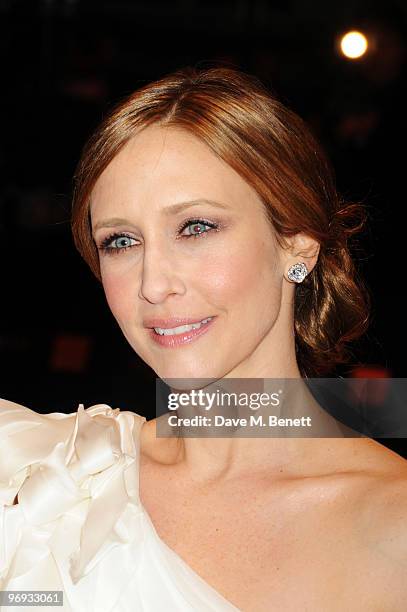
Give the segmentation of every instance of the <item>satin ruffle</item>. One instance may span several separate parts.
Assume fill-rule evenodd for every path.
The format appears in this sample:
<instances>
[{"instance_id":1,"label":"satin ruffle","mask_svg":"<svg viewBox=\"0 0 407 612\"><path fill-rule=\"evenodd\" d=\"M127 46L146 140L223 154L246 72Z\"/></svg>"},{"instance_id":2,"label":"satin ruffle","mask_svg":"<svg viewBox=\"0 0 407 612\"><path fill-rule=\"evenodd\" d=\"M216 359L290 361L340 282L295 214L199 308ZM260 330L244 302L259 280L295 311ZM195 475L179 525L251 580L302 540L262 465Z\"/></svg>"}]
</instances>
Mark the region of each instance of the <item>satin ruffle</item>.
<instances>
[{"instance_id":1,"label":"satin ruffle","mask_svg":"<svg viewBox=\"0 0 407 612\"><path fill-rule=\"evenodd\" d=\"M47 610L74 612L210 612L240 612L191 569L181 558L160 539L140 500L139 480L140 431L147 418L135 413L112 408L105 404L98 404L85 409L81 403L76 413L66 414L56 412L42 415L24 406L5 400L0 400L0 590L63 590L63 607L49 606ZM2 605L1 610L14 612L16 607ZM38 607L23 606L25 611L37 612Z\"/></svg>"},{"instance_id":2,"label":"satin ruffle","mask_svg":"<svg viewBox=\"0 0 407 612\"><path fill-rule=\"evenodd\" d=\"M141 427L146 418L101 404L95 405L85 410L81 403L76 413L69 414L55 413L42 415L12 402L1 400L0 421L0 590L16 590L23 577L42 565L42 575L35 589L61 589L61 584L55 585L52 576L60 574L67 568L57 566L67 556L69 575L74 585L94 568L112 547L132 541L141 535L140 526L135 524L141 512L138 490L138 456L134 441L133 426ZM67 529L69 533L70 553L66 556ZM109 578L110 592L114 585L110 572ZM123 579L117 583L117 592L122 588ZM18 505L12 504L18 494Z\"/></svg>"}]
</instances>

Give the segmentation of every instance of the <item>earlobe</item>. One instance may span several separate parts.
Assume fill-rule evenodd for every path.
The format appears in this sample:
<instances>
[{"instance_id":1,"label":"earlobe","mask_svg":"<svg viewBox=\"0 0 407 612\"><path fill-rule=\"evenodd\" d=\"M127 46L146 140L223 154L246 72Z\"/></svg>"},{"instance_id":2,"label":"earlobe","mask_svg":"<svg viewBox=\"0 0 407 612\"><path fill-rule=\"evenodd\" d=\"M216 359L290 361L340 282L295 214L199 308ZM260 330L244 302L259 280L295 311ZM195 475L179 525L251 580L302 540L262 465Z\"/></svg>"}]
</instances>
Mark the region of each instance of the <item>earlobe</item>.
<instances>
[{"instance_id":1,"label":"earlobe","mask_svg":"<svg viewBox=\"0 0 407 612\"><path fill-rule=\"evenodd\" d=\"M298 262L289 267L287 274L287 278L292 282L299 283L303 282L303 281L308 274L308 270L306 265L302 262Z\"/></svg>"},{"instance_id":2,"label":"earlobe","mask_svg":"<svg viewBox=\"0 0 407 612\"><path fill-rule=\"evenodd\" d=\"M317 261L320 249L320 244L312 237L302 232L300 232L290 237L288 241L289 243L288 250L286 250L287 255L291 261L290 265L291 275L289 276L287 271L287 277L294 282L300 282L304 279L306 275L310 273ZM301 278L301 281L294 280L294 278ZM306 266L304 260L308 262ZM294 264L291 263L294 258Z\"/></svg>"}]
</instances>

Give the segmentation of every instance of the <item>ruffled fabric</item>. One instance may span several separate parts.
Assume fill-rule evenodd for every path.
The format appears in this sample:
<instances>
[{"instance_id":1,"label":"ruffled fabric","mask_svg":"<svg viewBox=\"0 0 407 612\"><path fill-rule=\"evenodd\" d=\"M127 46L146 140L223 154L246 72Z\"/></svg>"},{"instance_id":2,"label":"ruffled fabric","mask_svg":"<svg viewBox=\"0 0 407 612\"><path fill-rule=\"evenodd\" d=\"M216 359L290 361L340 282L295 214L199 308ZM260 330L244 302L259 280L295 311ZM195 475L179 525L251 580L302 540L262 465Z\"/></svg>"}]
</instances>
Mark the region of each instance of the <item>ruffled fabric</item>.
<instances>
[{"instance_id":1,"label":"ruffled fabric","mask_svg":"<svg viewBox=\"0 0 407 612\"><path fill-rule=\"evenodd\" d=\"M0 590L63 590L63 606L46 606L50 610L85 612L147 612L195 610L203 611L235 612L239 610L209 585L160 539L139 498L139 453L141 428L146 420L143 416L101 404L85 409L82 403L75 414L53 413L42 415L24 406L5 400L0 400ZM25 611L37 611L38 607L23 606ZM14 611L16 607L1 606L2 610Z\"/></svg>"}]
</instances>

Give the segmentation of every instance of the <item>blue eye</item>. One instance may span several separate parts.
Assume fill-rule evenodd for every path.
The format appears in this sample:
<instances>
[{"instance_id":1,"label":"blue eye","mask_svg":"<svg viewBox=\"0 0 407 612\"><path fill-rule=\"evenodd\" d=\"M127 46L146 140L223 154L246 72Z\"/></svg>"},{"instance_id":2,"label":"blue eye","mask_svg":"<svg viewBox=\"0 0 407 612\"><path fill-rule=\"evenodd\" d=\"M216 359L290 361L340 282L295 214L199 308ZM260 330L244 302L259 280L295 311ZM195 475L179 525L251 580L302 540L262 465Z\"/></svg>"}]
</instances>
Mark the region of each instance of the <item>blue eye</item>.
<instances>
[{"instance_id":1,"label":"blue eye","mask_svg":"<svg viewBox=\"0 0 407 612\"><path fill-rule=\"evenodd\" d=\"M132 239L129 237L124 235L117 238L113 241L111 242L115 242L117 243L116 248L120 249L127 248L128 248L129 244L126 244L126 242L128 242ZM121 245L120 243L121 241Z\"/></svg>"},{"instance_id":2,"label":"blue eye","mask_svg":"<svg viewBox=\"0 0 407 612\"><path fill-rule=\"evenodd\" d=\"M135 239L122 233L114 233L103 240L100 246L98 247L100 250L109 254L114 254L125 251L136 245L128 243L131 241L138 243ZM112 243L116 243L116 246L111 246Z\"/></svg>"},{"instance_id":3,"label":"blue eye","mask_svg":"<svg viewBox=\"0 0 407 612\"><path fill-rule=\"evenodd\" d=\"M127 234L116 232L105 238L98 247L99 250L108 255L115 255L123 252L136 246L138 246L139 242ZM218 230L218 224L202 219L190 219L185 221L177 231L181 238L198 238L212 230ZM194 228L194 226L200 228L198 231L187 234L181 234L185 229L190 227ZM210 229L201 229L205 227ZM132 240L134 244L130 244Z\"/></svg>"},{"instance_id":4,"label":"blue eye","mask_svg":"<svg viewBox=\"0 0 407 612\"><path fill-rule=\"evenodd\" d=\"M215 229L218 227L217 224L200 219L190 219L183 224L179 230L181 232L187 228L203 226L209 227L210 229L203 230L201 229L195 233L186 234L184 237L198 237L203 234L208 233L211 229Z\"/></svg>"}]
</instances>

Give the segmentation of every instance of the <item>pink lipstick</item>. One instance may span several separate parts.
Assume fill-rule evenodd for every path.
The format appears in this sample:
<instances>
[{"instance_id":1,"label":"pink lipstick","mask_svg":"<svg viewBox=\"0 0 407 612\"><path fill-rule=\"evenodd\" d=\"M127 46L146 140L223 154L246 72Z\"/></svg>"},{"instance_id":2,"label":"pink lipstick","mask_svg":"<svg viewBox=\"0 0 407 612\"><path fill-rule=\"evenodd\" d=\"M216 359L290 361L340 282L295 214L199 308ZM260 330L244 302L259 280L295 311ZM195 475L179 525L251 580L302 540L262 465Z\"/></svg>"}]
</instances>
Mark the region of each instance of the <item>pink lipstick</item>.
<instances>
[{"instance_id":1,"label":"pink lipstick","mask_svg":"<svg viewBox=\"0 0 407 612\"><path fill-rule=\"evenodd\" d=\"M156 332L153 328L149 329L149 334L153 341L163 347L171 348L190 343L207 333L213 324L216 317L212 317L209 321L201 323L200 328L193 329L172 334L161 334ZM163 329L173 329L180 326L199 322L199 320L192 321L187 323L185 319L168 319L160 325L155 325L155 327ZM175 320L175 325L171 322Z\"/></svg>"}]
</instances>

